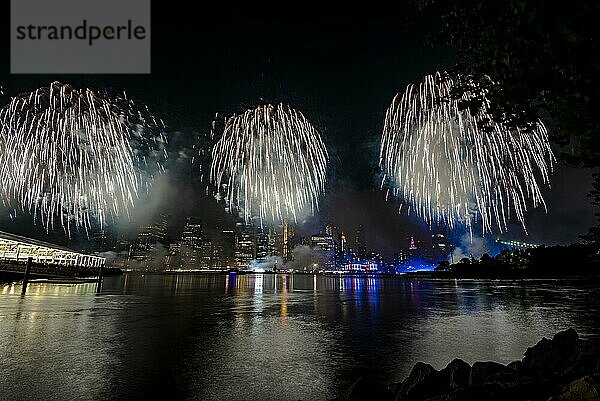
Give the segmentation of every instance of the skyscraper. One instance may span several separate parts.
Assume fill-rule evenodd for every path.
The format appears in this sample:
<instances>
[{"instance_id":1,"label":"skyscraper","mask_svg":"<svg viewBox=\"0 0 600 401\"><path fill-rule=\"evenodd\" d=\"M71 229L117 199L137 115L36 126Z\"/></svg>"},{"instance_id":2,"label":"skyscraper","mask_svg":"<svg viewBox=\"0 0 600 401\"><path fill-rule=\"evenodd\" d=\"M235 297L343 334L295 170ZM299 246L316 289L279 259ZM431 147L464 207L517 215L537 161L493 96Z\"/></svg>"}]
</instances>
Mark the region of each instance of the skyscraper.
<instances>
[{"instance_id":1,"label":"skyscraper","mask_svg":"<svg viewBox=\"0 0 600 401\"><path fill-rule=\"evenodd\" d=\"M235 241L236 239L235 231L232 229L223 229L221 233L222 243L221 242L220 266L224 268L233 266L234 262Z\"/></svg>"},{"instance_id":2,"label":"skyscraper","mask_svg":"<svg viewBox=\"0 0 600 401\"><path fill-rule=\"evenodd\" d=\"M366 251L365 232L364 227L361 223L355 233L354 248L356 255L359 259L366 259Z\"/></svg>"},{"instance_id":3,"label":"skyscraper","mask_svg":"<svg viewBox=\"0 0 600 401\"><path fill-rule=\"evenodd\" d=\"M256 259L266 258L268 256L272 255L272 249L270 246L270 238L269 231L264 228L258 228L256 234Z\"/></svg>"},{"instance_id":4,"label":"skyscraper","mask_svg":"<svg viewBox=\"0 0 600 401\"><path fill-rule=\"evenodd\" d=\"M294 228L286 222L284 222L283 227L282 238L283 236L282 242L281 255L284 260L291 260L292 241L294 237L295 233Z\"/></svg>"},{"instance_id":5,"label":"skyscraper","mask_svg":"<svg viewBox=\"0 0 600 401\"><path fill-rule=\"evenodd\" d=\"M114 243L109 238L107 234L106 229L103 228L96 231L92 234L94 247L96 251L105 251L111 248Z\"/></svg>"},{"instance_id":6,"label":"skyscraper","mask_svg":"<svg viewBox=\"0 0 600 401\"><path fill-rule=\"evenodd\" d=\"M347 260L347 244L346 235L343 231L338 234L338 240L336 244L336 259L339 266L343 265Z\"/></svg>"},{"instance_id":7,"label":"skyscraper","mask_svg":"<svg viewBox=\"0 0 600 401\"><path fill-rule=\"evenodd\" d=\"M193 217L187 217L182 235L180 251L181 257L181 266L186 269L198 269L204 266L203 263L203 240L204 236L203 232L202 223L200 219Z\"/></svg>"},{"instance_id":8,"label":"skyscraper","mask_svg":"<svg viewBox=\"0 0 600 401\"><path fill-rule=\"evenodd\" d=\"M155 269L165 267L162 258L166 252L163 248L166 241L166 237L168 216L165 214L161 214L151 223L140 227L136 239L135 243L132 248L130 260L135 261L138 267L143 268L150 268Z\"/></svg>"},{"instance_id":9,"label":"skyscraper","mask_svg":"<svg viewBox=\"0 0 600 401\"><path fill-rule=\"evenodd\" d=\"M237 228L237 233L235 247L235 263L238 268L247 268L255 257L255 236L252 227L242 223L238 223Z\"/></svg>"},{"instance_id":10,"label":"skyscraper","mask_svg":"<svg viewBox=\"0 0 600 401\"><path fill-rule=\"evenodd\" d=\"M317 264L319 268L326 270L335 270L335 244L331 235L323 233L319 233L311 236L311 247L313 251L314 259L313 264Z\"/></svg>"},{"instance_id":11,"label":"skyscraper","mask_svg":"<svg viewBox=\"0 0 600 401\"><path fill-rule=\"evenodd\" d=\"M448 260L451 252L451 248L447 241L446 235L442 233L435 233L437 234L432 234L431 255L427 255L431 261L435 263Z\"/></svg>"},{"instance_id":12,"label":"skyscraper","mask_svg":"<svg viewBox=\"0 0 600 401\"><path fill-rule=\"evenodd\" d=\"M186 222L182 235L182 241L185 245L193 247L200 247L203 237L204 237L203 232L202 223L199 218L191 217L187 217Z\"/></svg>"},{"instance_id":13,"label":"skyscraper","mask_svg":"<svg viewBox=\"0 0 600 401\"><path fill-rule=\"evenodd\" d=\"M181 268L181 242L176 242L169 245L169 251L165 258L166 259L165 264L168 269L177 269Z\"/></svg>"}]
</instances>

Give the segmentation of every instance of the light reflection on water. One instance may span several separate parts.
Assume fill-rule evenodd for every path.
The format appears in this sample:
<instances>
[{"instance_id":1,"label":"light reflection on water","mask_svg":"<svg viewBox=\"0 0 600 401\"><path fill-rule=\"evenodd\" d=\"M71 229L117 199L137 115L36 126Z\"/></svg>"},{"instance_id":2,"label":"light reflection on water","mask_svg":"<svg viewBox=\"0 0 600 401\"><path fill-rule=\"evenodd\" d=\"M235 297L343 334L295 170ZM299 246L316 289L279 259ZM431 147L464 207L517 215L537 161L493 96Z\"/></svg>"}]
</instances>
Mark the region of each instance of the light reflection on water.
<instances>
[{"instance_id":1,"label":"light reflection on water","mask_svg":"<svg viewBox=\"0 0 600 401\"><path fill-rule=\"evenodd\" d=\"M65 285L31 283L24 298L19 285L0 285L0 399L147 399L158 393L170 393L174 399L227 400L331 399L365 368L380 373L386 380L401 380L419 359L440 368L457 356L469 361L494 360L505 363L519 358L527 347L563 328L574 327L584 336L600 333L599 297L589 295L598 284L589 281L573 282L539 281L516 282L436 281L297 275L136 275L107 278L99 293L95 284Z\"/></svg>"}]
</instances>

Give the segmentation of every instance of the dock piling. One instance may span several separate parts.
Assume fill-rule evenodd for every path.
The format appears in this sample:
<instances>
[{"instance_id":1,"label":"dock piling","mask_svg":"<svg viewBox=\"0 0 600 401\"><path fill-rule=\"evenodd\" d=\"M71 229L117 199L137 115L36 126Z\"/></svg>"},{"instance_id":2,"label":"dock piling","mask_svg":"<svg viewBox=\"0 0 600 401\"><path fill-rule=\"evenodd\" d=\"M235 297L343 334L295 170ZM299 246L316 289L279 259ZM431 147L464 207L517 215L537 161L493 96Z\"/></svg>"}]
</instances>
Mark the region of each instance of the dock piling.
<instances>
[{"instance_id":1,"label":"dock piling","mask_svg":"<svg viewBox=\"0 0 600 401\"><path fill-rule=\"evenodd\" d=\"M99 268L98 277L97 288L97 292L100 292L101 290L102 283L103 277L104 264L101 264Z\"/></svg>"},{"instance_id":2,"label":"dock piling","mask_svg":"<svg viewBox=\"0 0 600 401\"><path fill-rule=\"evenodd\" d=\"M23 281L22 291L22 295L25 295L29 279L32 263L32 257L28 257L25 269Z\"/></svg>"}]
</instances>

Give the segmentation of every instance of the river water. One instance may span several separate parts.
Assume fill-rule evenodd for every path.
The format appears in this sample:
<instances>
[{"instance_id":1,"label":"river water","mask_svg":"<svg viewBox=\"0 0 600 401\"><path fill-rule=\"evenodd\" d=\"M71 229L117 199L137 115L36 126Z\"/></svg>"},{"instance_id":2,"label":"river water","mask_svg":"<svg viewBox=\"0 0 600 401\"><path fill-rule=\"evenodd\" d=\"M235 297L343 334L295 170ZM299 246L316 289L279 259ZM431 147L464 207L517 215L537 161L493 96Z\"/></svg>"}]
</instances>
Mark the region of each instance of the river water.
<instances>
[{"instance_id":1,"label":"river water","mask_svg":"<svg viewBox=\"0 0 600 401\"><path fill-rule=\"evenodd\" d=\"M21 297L21 284L0 285L0 399L23 400L75 399L80 400L148 400L161 393L170 399L203 400L330 400L365 370L389 381L402 381L416 361L425 361L440 369L457 356L467 361L490 360L506 363L521 358L526 348L562 329L575 327L583 338L600 334L598 281L446 281L387 278L346 278L305 275L153 275L127 274L120 277L107 277L99 291L95 284L66 285L31 283L25 297Z\"/></svg>"}]
</instances>

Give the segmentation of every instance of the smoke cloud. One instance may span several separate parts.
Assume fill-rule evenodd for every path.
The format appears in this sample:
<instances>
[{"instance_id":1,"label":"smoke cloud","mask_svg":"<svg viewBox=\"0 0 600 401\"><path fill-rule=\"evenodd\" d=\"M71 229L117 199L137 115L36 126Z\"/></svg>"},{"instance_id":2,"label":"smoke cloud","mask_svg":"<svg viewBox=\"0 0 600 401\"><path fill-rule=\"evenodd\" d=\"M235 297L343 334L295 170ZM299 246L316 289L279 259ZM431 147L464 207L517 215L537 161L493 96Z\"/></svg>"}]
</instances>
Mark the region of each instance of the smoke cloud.
<instances>
[{"instance_id":1,"label":"smoke cloud","mask_svg":"<svg viewBox=\"0 0 600 401\"><path fill-rule=\"evenodd\" d=\"M463 258L470 258L472 257L478 259L485 253L491 254L492 250L488 239L481 237L472 236L468 233L466 233L460 237L460 245L456 246L450 257L450 261L455 263L459 262Z\"/></svg>"},{"instance_id":2,"label":"smoke cloud","mask_svg":"<svg viewBox=\"0 0 600 401\"><path fill-rule=\"evenodd\" d=\"M274 268L280 268L284 266L284 262L282 258L278 256L269 256L262 259L254 259L251 263L249 269L258 271L263 270L271 270Z\"/></svg>"}]
</instances>

